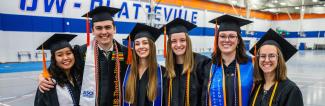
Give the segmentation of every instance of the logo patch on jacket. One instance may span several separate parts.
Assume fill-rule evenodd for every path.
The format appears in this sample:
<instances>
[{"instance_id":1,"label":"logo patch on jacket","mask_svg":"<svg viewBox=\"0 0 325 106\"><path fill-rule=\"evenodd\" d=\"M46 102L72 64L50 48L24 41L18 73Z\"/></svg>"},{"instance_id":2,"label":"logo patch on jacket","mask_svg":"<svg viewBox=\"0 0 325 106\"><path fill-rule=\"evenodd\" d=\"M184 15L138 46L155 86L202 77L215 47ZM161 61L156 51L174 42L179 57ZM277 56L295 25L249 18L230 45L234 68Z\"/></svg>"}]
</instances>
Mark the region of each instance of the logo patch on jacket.
<instances>
[{"instance_id":1,"label":"logo patch on jacket","mask_svg":"<svg viewBox=\"0 0 325 106\"><path fill-rule=\"evenodd\" d=\"M120 61L124 61L124 56L123 52L118 52L118 58ZM115 51L113 51L112 56L112 60L116 60L116 55L117 55Z\"/></svg>"},{"instance_id":2,"label":"logo patch on jacket","mask_svg":"<svg viewBox=\"0 0 325 106\"><path fill-rule=\"evenodd\" d=\"M83 91L82 96L85 97L90 98L94 98L94 91L92 90L85 90L87 91Z\"/></svg>"}]
</instances>

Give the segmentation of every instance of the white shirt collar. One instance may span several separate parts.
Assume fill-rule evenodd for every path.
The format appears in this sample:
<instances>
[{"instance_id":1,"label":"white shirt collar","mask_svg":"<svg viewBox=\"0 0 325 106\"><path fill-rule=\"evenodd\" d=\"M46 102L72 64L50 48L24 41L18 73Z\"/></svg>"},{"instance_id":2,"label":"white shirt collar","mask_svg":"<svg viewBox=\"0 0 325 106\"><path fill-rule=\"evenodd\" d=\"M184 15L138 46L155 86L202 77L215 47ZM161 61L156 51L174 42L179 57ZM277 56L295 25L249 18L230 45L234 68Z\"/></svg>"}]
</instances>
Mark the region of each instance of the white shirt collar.
<instances>
[{"instance_id":1,"label":"white shirt collar","mask_svg":"<svg viewBox=\"0 0 325 106\"><path fill-rule=\"evenodd\" d=\"M108 50L109 51L113 51L113 44ZM99 45L98 44L99 49L105 51L107 51L105 50Z\"/></svg>"}]
</instances>

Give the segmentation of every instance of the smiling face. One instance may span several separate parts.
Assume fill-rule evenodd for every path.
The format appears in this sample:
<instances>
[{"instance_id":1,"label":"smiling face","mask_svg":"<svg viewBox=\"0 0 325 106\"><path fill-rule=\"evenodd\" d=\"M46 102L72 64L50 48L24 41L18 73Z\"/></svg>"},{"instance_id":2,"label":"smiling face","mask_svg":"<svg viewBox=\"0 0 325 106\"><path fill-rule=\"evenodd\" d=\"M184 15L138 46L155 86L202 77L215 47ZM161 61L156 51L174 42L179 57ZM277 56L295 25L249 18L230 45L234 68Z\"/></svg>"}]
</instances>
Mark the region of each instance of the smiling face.
<instances>
[{"instance_id":1,"label":"smiling face","mask_svg":"<svg viewBox=\"0 0 325 106\"><path fill-rule=\"evenodd\" d=\"M100 45L107 45L112 44L113 39L114 35L116 32L116 30L113 24L113 21L109 20L105 20L107 21L103 21L95 22L93 24L93 34Z\"/></svg>"},{"instance_id":2,"label":"smiling face","mask_svg":"<svg viewBox=\"0 0 325 106\"><path fill-rule=\"evenodd\" d=\"M219 31L218 42L218 46L220 49L222 53L227 54L233 53L236 52L236 48L238 44L238 36L236 31L221 31L220 33Z\"/></svg>"},{"instance_id":3,"label":"smiling face","mask_svg":"<svg viewBox=\"0 0 325 106\"><path fill-rule=\"evenodd\" d=\"M134 46L136 54L140 57L139 58L145 59L146 58L149 56L150 47L148 38L146 37L141 37L143 38L139 38L134 41L136 43L134 43L135 45Z\"/></svg>"},{"instance_id":4,"label":"smiling face","mask_svg":"<svg viewBox=\"0 0 325 106\"><path fill-rule=\"evenodd\" d=\"M171 47L176 56L181 56L185 55L186 50L187 46L187 41L186 36L184 32L180 32L182 33L177 33L171 34Z\"/></svg>"},{"instance_id":5,"label":"smiling face","mask_svg":"<svg viewBox=\"0 0 325 106\"><path fill-rule=\"evenodd\" d=\"M278 55L276 46L270 45L264 45L260 48L258 58L259 63L259 67L263 70L264 74L269 73L274 73L278 63Z\"/></svg>"},{"instance_id":6,"label":"smiling face","mask_svg":"<svg viewBox=\"0 0 325 106\"><path fill-rule=\"evenodd\" d=\"M55 54L56 65L60 68L66 71L70 70L71 68L75 63L75 59L72 51L69 47L64 47L66 48L63 48L59 50L55 51L54 56Z\"/></svg>"}]
</instances>

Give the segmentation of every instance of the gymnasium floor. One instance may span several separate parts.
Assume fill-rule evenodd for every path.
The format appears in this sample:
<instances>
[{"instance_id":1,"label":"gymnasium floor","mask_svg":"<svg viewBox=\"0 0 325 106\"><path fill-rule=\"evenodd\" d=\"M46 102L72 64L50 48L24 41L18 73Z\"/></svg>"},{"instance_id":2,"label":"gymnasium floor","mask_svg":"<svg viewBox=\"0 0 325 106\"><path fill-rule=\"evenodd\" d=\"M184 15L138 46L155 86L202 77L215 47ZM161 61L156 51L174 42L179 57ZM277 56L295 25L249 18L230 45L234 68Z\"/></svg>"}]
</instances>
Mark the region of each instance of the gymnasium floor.
<instances>
[{"instance_id":1,"label":"gymnasium floor","mask_svg":"<svg viewBox=\"0 0 325 106\"><path fill-rule=\"evenodd\" d=\"M300 51L293 56L287 63L288 67L288 77L295 82L300 88L303 94L305 106L325 106L325 51L319 51ZM41 63L33 62L35 63L5 64L0 64L0 106L33 106L34 99L35 93L37 86L37 78L40 72L41 67ZM159 63L163 63L162 56L158 56ZM209 55L207 52L205 55Z\"/></svg>"}]
</instances>

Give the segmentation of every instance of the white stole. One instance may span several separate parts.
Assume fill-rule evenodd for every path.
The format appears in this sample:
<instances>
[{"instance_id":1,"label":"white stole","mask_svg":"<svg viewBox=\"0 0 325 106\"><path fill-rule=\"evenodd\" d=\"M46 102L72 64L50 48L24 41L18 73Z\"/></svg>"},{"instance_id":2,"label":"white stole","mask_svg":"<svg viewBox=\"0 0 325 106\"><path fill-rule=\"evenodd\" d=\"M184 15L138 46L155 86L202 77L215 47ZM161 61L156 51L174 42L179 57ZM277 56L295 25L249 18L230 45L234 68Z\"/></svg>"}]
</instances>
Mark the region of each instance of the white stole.
<instances>
[{"instance_id":1,"label":"white stole","mask_svg":"<svg viewBox=\"0 0 325 106\"><path fill-rule=\"evenodd\" d=\"M86 56L84 69L83 78L81 90L80 99L80 106L95 106L96 100L96 90L95 67L95 58L97 58L98 57L94 57L94 53L95 43L94 37L91 37L92 40L91 41L90 45L87 47Z\"/></svg>"},{"instance_id":2,"label":"white stole","mask_svg":"<svg viewBox=\"0 0 325 106\"><path fill-rule=\"evenodd\" d=\"M64 85L66 86L62 87L57 84L56 85L56 89L58 100L60 106L72 106L74 105L73 102L72 98L69 91L68 87L67 86L69 85Z\"/></svg>"}]
</instances>

